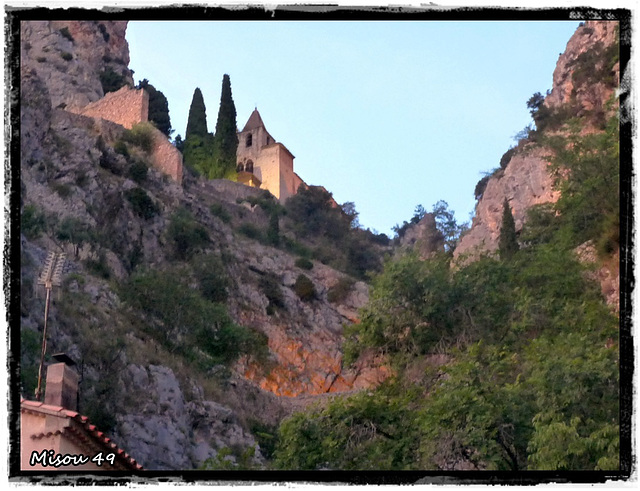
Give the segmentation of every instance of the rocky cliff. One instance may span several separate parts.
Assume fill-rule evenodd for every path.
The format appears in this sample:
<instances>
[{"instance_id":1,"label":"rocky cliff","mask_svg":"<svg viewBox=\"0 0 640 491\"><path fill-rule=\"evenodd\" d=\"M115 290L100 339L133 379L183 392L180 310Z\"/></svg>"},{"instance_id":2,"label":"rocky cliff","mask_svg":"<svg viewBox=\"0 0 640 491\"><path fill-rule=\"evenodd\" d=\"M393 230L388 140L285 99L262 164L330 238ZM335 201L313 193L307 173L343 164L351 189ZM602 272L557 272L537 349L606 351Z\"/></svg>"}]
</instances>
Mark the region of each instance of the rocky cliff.
<instances>
[{"instance_id":1,"label":"rocky cliff","mask_svg":"<svg viewBox=\"0 0 640 491\"><path fill-rule=\"evenodd\" d=\"M129 58L128 45L125 36L127 21L91 21L79 22L57 21L31 21L21 23L21 67L23 73L33 71L41 80L46 81L51 108L82 107L103 97L104 93L99 74L111 71L124 77L128 83L133 84L132 74L128 68Z\"/></svg>"},{"instance_id":2,"label":"rocky cliff","mask_svg":"<svg viewBox=\"0 0 640 491\"><path fill-rule=\"evenodd\" d=\"M368 301L368 287L316 261L302 269L288 252L263 244L237 231L242 226L264 227L270 216L245 200L261 196L260 191L228 181L211 182L188 175L176 182L151 166L153 152L132 140L130 130L106 119L80 114L85 107L104 98L105 73L131 84L125 22L23 22L21 34L21 245L21 316L23 396L32 398L33 374L37 368L44 304L36 280L49 250L67 253L65 280L55 296L49 316L49 353L64 351L78 362L82 373L80 408L147 469L193 469L220 455L221 448L231 449L228 461L238 460L247 448L256 448L253 466L265 462L256 431L264 438L282 418L301 404L291 396L306 396L303 406L315 395L354 390L376 384L389 373L377 360L364 359L351 370L342 370L342 325L357 321L357 310ZM229 279L225 308L235 323L267 336L268 360L259 362L247 355L230 366L197 366L158 341L148 318L130 309L120 287L138 271L164 271L177 267L197 276L197 264L174 259L168 230L177 211L184 209L207 238L197 256L224 258L222 274ZM295 282L304 273L315 289L314 299L302 299L295 291ZM329 300L330 289L347 278L349 287L343 296ZM282 300L275 310L264 286L266 278Z\"/></svg>"},{"instance_id":3,"label":"rocky cliff","mask_svg":"<svg viewBox=\"0 0 640 491\"><path fill-rule=\"evenodd\" d=\"M615 58L607 55L608 50L618 50L617 23L604 21L588 21L578 28L567 44L565 52L560 55L553 76L553 86L546 96L540 110L546 111L550 120L554 117L569 115L581 119L582 134L598 131L604 119L617 109L613 99L620 75L619 61L612 64L608 61ZM512 210L517 232L521 231L529 210L532 206L556 201L559 195L550 172L552 150L536 142L535 130L519 141L517 146L510 150L507 166L499 169L487 180L486 185L477 202L471 228L461 239L454 253L456 259L472 258L478 254L497 251L504 201L506 197ZM603 282L603 290L612 304L616 304L619 288L612 289L611 280ZM616 266L600 273L603 278L620 278ZM559 130L548 124L542 131L548 133Z\"/></svg>"}]
</instances>

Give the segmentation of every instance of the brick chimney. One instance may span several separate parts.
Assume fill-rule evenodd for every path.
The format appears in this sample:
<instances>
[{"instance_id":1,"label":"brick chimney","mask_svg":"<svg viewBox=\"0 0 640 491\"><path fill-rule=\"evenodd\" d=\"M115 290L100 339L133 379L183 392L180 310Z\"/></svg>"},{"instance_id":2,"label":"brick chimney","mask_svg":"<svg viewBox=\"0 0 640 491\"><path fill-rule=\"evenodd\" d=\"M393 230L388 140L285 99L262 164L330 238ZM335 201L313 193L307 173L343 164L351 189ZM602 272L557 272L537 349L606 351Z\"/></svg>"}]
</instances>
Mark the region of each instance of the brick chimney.
<instances>
[{"instance_id":1,"label":"brick chimney","mask_svg":"<svg viewBox=\"0 0 640 491\"><path fill-rule=\"evenodd\" d=\"M78 387L79 375L72 367L76 364L65 354L52 355L57 362L48 366L47 370L45 394L44 403L48 405L60 406L73 411L77 410Z\"/></svg>"}]
</instances>

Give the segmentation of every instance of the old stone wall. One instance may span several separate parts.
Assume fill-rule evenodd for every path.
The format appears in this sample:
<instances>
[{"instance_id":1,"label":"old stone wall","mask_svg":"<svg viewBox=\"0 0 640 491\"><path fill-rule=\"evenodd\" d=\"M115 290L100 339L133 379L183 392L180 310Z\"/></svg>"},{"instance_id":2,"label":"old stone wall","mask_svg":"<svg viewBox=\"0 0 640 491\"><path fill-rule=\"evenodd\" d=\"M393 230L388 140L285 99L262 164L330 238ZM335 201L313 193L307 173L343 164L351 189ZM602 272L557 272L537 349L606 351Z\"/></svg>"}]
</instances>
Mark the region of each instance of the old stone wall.
<instances>
[{"instance_id":1,"label":"old stone wall","mask_svg":"<svg viewBox=\"0 0 640 491\"><path fill-rule=\"evenodd\" d=\"M83 108L79 109L69 108L70 111L87 116L105 119L121 125L130 130L135 124L148 121L148 113L149 97L147 92L143 90L138 90L125 86L115 92L109 92L101 99L89 104Z\"/></svg>"},{"instance_id":2,"label":"old stone wall","mask_svg":"<svg viewBox=\"0 0 640 491\"><path fill-rule=\"evenodd\" d=\"M161 131L154 128L153 135L153 149L151 157L152 164L155 168L168 175L178 183L182 183L183 173L183 161L182 154L178 151L176 147L169 142L166 137Z\"/></svg>"}]
</instances>

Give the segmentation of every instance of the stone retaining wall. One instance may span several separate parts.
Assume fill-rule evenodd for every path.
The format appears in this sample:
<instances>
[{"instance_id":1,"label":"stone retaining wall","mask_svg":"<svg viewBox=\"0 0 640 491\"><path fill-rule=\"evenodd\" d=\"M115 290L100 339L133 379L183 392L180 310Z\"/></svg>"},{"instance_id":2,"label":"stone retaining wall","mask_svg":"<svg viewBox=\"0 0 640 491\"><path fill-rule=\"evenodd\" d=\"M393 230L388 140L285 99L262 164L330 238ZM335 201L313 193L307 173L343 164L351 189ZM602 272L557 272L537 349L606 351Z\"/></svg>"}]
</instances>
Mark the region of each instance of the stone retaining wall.
<instances>
[{"instance_id":1,"label":"stone retaining wall","mask_svg":"<svg viewBox=\"0 0 640 491\"><path fill-rule=\"evenodd\" d=\"M87 116L106 119L121 125L130 130L135 124L148 121L148 113L149 97L147 92L143 89L138 90L125 86L115 92L109 92L101 99L91 103L80 109L69 108L69 110Z\"/></svg>"}]
</instances>

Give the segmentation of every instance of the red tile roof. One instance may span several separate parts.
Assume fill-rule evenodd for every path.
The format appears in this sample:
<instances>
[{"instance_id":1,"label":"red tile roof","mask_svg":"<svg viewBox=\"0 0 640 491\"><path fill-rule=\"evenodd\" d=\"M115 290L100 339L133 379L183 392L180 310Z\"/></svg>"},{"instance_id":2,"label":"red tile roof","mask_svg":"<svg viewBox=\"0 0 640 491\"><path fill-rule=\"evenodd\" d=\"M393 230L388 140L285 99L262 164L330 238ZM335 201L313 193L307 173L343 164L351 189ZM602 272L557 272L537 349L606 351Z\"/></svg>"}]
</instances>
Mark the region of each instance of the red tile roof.
<instances>
[{"instance_id":1,"label":"red tile roof","mask_svg":"<svg viewBox=\"0 0 640 491\"><path fill-rule=\"evenodd\" d=\"M118 448L116 444L102 432L97 429L96 426L90 423L88 417L59 406L48 405L41 402L21 399L21 410L64 418L71 420L78 424L79 427L69 430L80 438L90 439L93 443L114 451L123 465L132 470L143 470L143 467L138 463L122 449ZM53 432L49 432L33 435L33 438L41 438L53 435ZM64 433L61 431L56 431L55 434Z\"/></svg>"}]
</instances>

